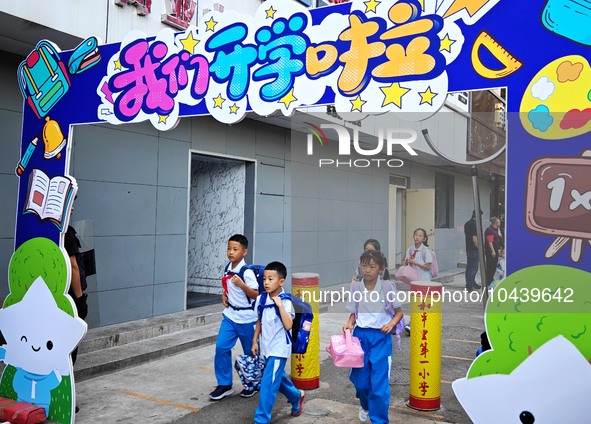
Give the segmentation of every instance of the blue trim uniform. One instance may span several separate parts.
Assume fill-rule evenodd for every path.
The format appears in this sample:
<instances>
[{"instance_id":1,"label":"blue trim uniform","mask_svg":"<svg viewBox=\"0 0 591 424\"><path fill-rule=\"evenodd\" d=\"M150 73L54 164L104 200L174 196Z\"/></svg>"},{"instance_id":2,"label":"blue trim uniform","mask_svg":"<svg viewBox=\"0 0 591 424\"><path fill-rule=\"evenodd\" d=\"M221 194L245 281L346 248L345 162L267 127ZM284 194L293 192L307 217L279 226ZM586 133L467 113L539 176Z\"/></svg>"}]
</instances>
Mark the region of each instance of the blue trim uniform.
<instances>
[{"instance_id":1,"label":"blue trim uniform","mask_svg":"<svg viewBox=\"0 0 591 424\"><path fill-rule=\"evenodd\" d=\"M368 412L372 424L384 424L389 422L388 415L390 399L390 389L389 380L392 356L392 335L382 333L379 329L371 328L364 328L357 326L353 333L360 341L364 354L364 368L352 368L350 378L356 389L356 395L359 399L361 407Z\"/></svg>"},{"instance_id":2,"label":"blue trim uniform","mask_svg":"<svg viewBox=\"0 0 591 424\"><path fill-rule=\"evenodd\" d=\"M285 369L287 358L277 357L272 356L267 358L260 388L259 399L259 403L255 412L254 420L256 424L268 424L271 419L271 413L277 397L278 391L287 397L288 402L292 404L292 409L299 406L301 393L293 384L291 380L286 374Z\"/></svg>"},{"instance_id":3,"label":"blue trim uniform","mask_svg":"<svg viewBox=\"0 0 591 424\"><path fill-rule=\"evenodd\" d=\"M223 315L216 343L216 350L214 360L214 368L217 381L219 386L231 386L233 377L232 354L232 349L239 338L245 355L251 355L252 341L254 335L255 323L237 324L230 319Z\"/></svg>"},{"instance_id":4,"label":"blue trim uniform","mask_svg":"<svg viewBox=\"0 0 591 424\"><path fill-rule=\"evenodd\" d=\"M278 392L282 393L292 405L292 413L297 412L300 405L300 390L296 388L285 372L285 366L287 359L291 354L292 343L286 336L286 331L282 321L278 314L273 301L265 292L263 295L259 295L255 304L255 311L259 311L259 304L263 299L268 307L262 309L262 314L260 318L261 332L259 342L261 354L267 357L260 388L259 403L255 412L254 420L256 424L268 424L271 419L271 414ZM288 314L295 318L292 301L286 299L282 299L283 306Z\"/></svg>"}]
</instances>

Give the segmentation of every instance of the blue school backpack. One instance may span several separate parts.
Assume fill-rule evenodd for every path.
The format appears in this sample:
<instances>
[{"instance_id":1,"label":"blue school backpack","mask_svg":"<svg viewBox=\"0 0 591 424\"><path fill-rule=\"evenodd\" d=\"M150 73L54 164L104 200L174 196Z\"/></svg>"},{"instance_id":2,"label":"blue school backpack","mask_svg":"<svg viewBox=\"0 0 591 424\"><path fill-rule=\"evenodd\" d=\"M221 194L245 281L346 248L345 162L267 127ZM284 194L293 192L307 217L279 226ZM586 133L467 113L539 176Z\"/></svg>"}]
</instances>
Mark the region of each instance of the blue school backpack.
<instances>
[{"instance_id":1,"label":"blue school backpack","mask_svg":"<svg viewBox=\"0 0 591 424\"><path fill-rule=\"evenodd\" d=\"M252 270L258 283L258 290L259 294L265 293L264 284L264 273L265 265L255 265L257 264L244 265L237 274L229 270L231 263L227 264L225 273L228 275L238 275L244 282L244 274L246 270ZM229 304L232 309L237 310L253 310L255 303L255 299L248 298L250 305L249 307L235 307Z\"/></svg>"},{"instance_id":2,"label":"blue school backpack","mask_svg":"<svg viewBox=\"0 0 591 424\"><path fill-rule=\"evenodd\" d=\"M382 280L382 288L384 299L384 309L390 316L394 316L395 314L393 303L388 301L387 293L393 290L393 283L388 280ZM396 336L398 350L401 350L401 335L405 329L406 324L404 315L392 330L391 334ZM361 282L352 282L352 293L357 291L361 291ZM355 313L357 316L358 310L359 304L360 303L356 302L355 307Z\"/></svg>"},{"instance_id":3,"label":"blue school backpack","mask_svg":"<svg viewBox=\"0 0 591 424\"><path fill-rule=\"evenodd\" d=\"M311 306L306 302L302 301L299 297L282 292L279 296L282 300L286 299L291 301L295 311L295 316L292 327L291 332L286 330L286 343L291 342L292 346L292 353L297 354L301 354L306 353L310 337L310 333L313 320L313 314ZM259 320L265 308L273 307L279 317L279 312L277 307L274 303L266 305L268 293L263 291L259 300L258 313Z\"/></svg>"}]
</instances>

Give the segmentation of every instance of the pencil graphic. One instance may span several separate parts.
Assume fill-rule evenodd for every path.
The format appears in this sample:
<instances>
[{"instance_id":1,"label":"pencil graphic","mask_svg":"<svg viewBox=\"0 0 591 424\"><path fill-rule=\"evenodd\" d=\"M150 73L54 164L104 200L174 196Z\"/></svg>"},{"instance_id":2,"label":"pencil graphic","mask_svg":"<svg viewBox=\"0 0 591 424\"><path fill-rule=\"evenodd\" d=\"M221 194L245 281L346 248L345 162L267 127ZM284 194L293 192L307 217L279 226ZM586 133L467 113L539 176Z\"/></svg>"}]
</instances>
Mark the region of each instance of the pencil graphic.
<instances>
[{"instance_id":1,"label":"pencil graphic","mask_svg":"<svg viewBox=\"0 0 591 424\"><path fill-rule=\"evenodd\" d=\"M37 147L38 137L35 137L29 144L23 156L17 165L16 172L19 177L22 176L29 163L29 162L36 147Z\"/></svg>"}]
</instances>

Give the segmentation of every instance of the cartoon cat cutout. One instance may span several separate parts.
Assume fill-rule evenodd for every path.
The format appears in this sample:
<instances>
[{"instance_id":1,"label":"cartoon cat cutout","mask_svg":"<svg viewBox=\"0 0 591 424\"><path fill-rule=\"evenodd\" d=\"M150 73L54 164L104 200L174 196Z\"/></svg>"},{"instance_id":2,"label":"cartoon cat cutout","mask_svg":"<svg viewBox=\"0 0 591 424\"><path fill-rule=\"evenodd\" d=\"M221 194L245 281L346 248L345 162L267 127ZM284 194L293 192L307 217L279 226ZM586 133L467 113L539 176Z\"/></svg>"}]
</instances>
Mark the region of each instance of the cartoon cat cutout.
<instances>
[{"instance_id":1,"label":"cartoon cat cutout","mask_svg":"<svg viewBox=\"0 0 591 424\"><path fill-rule=\"evenodd\" d=\"M38 277L31 286L20 302L0 310L0 328L7 342L5 346L0 347L0 360L16 368L13 385L19 401L31 403L44 407L48 416L51 399L51 391L60 384L63 375L70 375L72 370L70 354L80 341L86 332L87 325L82 319L73 317L58 308L56 301L42 277Z\"/></svg>"}]
</instances>

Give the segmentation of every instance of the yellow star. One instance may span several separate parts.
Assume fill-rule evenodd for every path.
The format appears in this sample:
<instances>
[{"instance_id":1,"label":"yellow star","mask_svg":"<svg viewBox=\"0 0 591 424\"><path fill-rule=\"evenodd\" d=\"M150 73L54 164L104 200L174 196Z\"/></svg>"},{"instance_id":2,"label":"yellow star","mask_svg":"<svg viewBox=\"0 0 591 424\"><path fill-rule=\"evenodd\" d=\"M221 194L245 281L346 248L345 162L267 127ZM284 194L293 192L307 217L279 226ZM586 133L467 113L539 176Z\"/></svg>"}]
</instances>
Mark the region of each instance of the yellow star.
<instances>
[{"instance_id":1,"label":"yellow star","mask_svg":"<svg viewBox=\"0 0 591 424\"><path fill-rule=\"evenodd\" d=\"M159 119L158 123L164 123L166 124L167 119L169 115L158 115Z\"/></svg>"},{"instance_id":2,"label":"yellow star","mask_svg":"<svg viewBox=\"0 0 591 424\"><path fill-rule=\"evenodd\" d=\"M215 29L215 25L216 26L218 22L216 22L213 18L213 16L211 16L209 21L207 21L205 22L206 26L206 31L212 31L212 33Z\"/></svg>"},{"instance_id":3,"label":"yellow star","mask_svg":"<svg viewBox=\"0 0 591 424\"><path fill-rule=\"evenodd\" d=\"M266 18L269 18L274 19L274 16L277 11L271 6L270 8L266 10Z\"/></svg>"},{"instance_id":4,"label":"yellow star","mask_svg":"<svg viewBox=\"0 0 591 424\"><path fill-rule=\"evenodd\" d=\"M358 95L356 99L349 101L352 103L352 107L351 112L357 110L361 112L362 110L363 105L367 102L365 101L363 101L360 97L360 95Z\"/></svg>"},{"instance_id":5,"label":"yellow star","mask_svg":"<svg viewBox=\"0 0 591 424\"><path fill-rule=\"evenodd\" d=\"M192 54L194 54L194 52L195 46L201 41L194 39L192 31L190 31L188 36L184 39L180 39L181 44L183 45L183 49L187 51Z\"/></svg>"},{"instance_id":6,"label":"yellow star","mask_svg":"<svg viewBox=\"0 0 591 424\"><path fill-rule=\"evenodd\" d=\"M114 64L114 69L117 70L121 70L121 63L119 59L118 59L113 62Z\"/></svg>"},{"instance_id":7,"label":"yellow star","mask_svg":"<svg viewBox=\"0 0 591 424\"><path fill-rule=\"evenodd\" d=\"M384 93L385 97L382 106L385 106L389 104L395 104L398 108L402 108L401 104L402 102L402 98L410 89L403 87L401 87L399 83L393 83L387 87L380 87L380 90Z\"/></svg>"},{"instance_id":8,"label":"yellow star","mask_svg":"<svg viewBox=\"0 0 591 424\"><path fill-rule=\"evenodd\" d=\"M447 51L451 53L451 47L456 41L449 38L449 34L446 34L444 38L440 40L440 51Z\"/></svg>"},{"instance_id":9,"label":"yellow star","mask_svg":"<svg viewBox=\"0 0 591 424\"><path fill-rule=\"evenodd\" d=\"M375 0L368 0L363 3L367 6L366 7L365 13L367 13L371 11L375 13L377 13L376 7L382 2Z\"/></svg>"},{"instance_id":10,"label":"yellow star","mask_svg":"<svg viewBox=\"0 0 591 424\"><path fill-rule=\"evenodd\" d=\"M294 95L293 92L293 87L283 98L278 101L278 103L283 103L285 106L288 110L291 104L291 103L298 100Z\"/></svg>"},{"instance_id":11,"label":"yellow star","mask_svg":"<svg viewBox=\"0 0 591 424\"><path fill-rule=\"evenodd\" d=\"M236 103L235 103L229 107L230 109L230 113L233 114L237 114L237 112L240 108L238 107Z\"/></svg>"},{"instance_id":12,"label":"yellow star","mask_svg":"<svg viewBox=\"0 0 591 424\"><path fill-rule=\"evenodd\" d=\"M221 96L221 92L217 97L213 98L214 102L214 108L219 107L220 109L222 108L222 104L227 100Z\"/></svg>"},{"instance_id":13,"label":"yellow star","mask_svg":"<svg viewBox=\"0 0 591 424\"><path fill-rule=\"evenodd\" d=\"M437 96L437 93L432 92L430 87L429 87L423 92L418 92L421 97L421 101L419 105L424 104L422 103L427 103L430 105L432 105L433 98Z\"/></svg>"}]
</instances>

